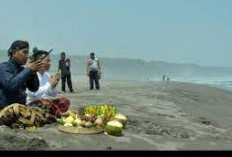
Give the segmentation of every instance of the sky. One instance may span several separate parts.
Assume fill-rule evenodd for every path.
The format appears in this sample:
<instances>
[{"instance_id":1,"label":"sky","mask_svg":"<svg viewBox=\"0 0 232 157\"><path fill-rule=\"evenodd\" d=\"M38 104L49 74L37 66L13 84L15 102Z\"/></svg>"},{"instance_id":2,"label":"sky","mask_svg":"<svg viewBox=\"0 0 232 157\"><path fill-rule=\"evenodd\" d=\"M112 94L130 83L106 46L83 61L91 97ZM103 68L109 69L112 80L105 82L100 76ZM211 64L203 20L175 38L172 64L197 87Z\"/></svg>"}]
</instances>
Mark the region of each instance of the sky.
<instances>
[{"instance_id":1,"label":"sky","mask_svg":"<svg viewBox=\"0 0 232 157\"><path fill-rule=\"evenodd\" d=\"M178 63L187 63L208 66L215 66L232 67L232 0L0 0L0 49L8 49L13 41L19 39L29 40L31 50L35 45L40 49L50 50L50 47L54 49L54 54L58 54L62 51L66 51L68 55L88 55L93 51L99 57L123 57L148 61L157 60Z\"/></svg>"}]
</instances>

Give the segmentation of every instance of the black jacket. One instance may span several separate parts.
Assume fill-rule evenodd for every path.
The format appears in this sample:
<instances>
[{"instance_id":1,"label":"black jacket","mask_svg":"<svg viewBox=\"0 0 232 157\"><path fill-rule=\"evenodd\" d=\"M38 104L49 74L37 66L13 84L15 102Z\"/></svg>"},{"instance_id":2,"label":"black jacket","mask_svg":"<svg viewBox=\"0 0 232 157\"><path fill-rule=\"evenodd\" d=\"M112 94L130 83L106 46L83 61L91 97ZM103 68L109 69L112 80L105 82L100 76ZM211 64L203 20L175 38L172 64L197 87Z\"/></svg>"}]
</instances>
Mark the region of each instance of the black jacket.
<instances>
[{"instance_id":1,"label":"black jacket","mask_svg":"<svg viewBox=\"0 0 232 157\"><path fill-rule=\"evenodd\" d=\"M62 60L59 60L58 70L59 68L61 71L61 76L64 77L65 77L71 74L70 71L70 66L66 66L66 62L68 61L64 60L60 59Z\"/></svg>"},{"instance_id":2,"label":"black jacket","mask_svg":"<svg viewBox=\"0 0 232 157\"><path fill-rule=\"evenodd\" d=\"M0 66L0 108L2 108L13 103L16 103L25 104L27 95L26 94L26 88L33 92L37 91L39 87L39 82L37 74L32 74L31 70L27 68L25 68L18 64L17 62L10 58L9 61L1 63Z\"/></svg>"}]
</instances>

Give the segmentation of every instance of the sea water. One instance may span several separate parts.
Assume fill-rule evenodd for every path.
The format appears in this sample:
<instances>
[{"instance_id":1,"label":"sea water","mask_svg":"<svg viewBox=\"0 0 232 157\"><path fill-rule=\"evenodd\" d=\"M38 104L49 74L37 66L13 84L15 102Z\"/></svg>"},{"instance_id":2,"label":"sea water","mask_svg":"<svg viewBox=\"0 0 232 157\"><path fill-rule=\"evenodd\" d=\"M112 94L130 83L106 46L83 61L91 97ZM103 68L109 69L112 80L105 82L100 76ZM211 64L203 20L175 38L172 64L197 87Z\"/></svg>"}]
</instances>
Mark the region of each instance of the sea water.
<instances>
[{"instance_id":1,"label":"sea water","mask_svg":"<svg viewBox=\"0 0 232 157\"><path fill-rule=\"evenodd\" d=\"M213 87L214 87L225 90L230 91L232 92L232 77L230 78L198 78L190 79L184 78L186 79L181 79L175 78L177 79L171 79L174 81L181 82L185 82L198 84L202 84L207 85Z\"/></svg>"}]
</instances>

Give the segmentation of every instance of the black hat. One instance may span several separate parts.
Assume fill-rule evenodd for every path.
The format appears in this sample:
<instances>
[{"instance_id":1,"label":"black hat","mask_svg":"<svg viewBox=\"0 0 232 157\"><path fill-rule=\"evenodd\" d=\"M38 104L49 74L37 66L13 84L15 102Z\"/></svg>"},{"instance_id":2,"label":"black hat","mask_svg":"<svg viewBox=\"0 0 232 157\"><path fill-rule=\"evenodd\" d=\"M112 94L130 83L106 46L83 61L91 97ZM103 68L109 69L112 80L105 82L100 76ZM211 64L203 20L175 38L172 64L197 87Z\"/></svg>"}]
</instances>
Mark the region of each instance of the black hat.
<instances>
[{"instance_id":1,"label":"black hat","mask_svg":"<svg viewBox=\"0 0 232 157\"><path fill-rule=\"evenodd\" d=\"M26 41L21 40L18 40L14 41L11 45L11 46L8 51L8 56L10 56L12 52L12 50L20 50L25 48L29 48L29 43Z\"/></svg>"}]
</instances>

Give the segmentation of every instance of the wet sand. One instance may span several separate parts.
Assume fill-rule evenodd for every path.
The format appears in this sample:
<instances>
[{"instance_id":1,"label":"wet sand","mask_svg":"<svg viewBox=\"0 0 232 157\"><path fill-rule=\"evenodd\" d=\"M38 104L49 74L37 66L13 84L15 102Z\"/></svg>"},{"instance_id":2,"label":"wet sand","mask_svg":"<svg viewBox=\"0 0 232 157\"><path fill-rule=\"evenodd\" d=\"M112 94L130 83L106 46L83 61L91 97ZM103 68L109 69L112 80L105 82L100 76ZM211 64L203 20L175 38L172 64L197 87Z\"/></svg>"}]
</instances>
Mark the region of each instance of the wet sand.
<instances>
[{"instance_id":1,"label":"wet sand","mask_svg":"<svg viewBox=\"0 0 232 157\"><path fill-rule=\"evenodd\" d=\"M73 78L73 83L76 93L71 93L59 94L58 97L64 96L69 98L71 102L70 109L77 110L81 107L91 104L112 104L116 106L120 112L128 117L128 123L126 127L123 131L123 136L117 137L104 134L84 135L63 133L57 130L58 125L54 123L40 128L33 132L28 132L25 130L11 129L5 126L0 126L0 150L231 150L232 146L231 133L232 123L232 93L218 89L206 86L186 83L168 82L151 82L104 80L100 80L101 88L99 91L95 90L91 91L89 89L88 80L82 77ZM60 92L60 85L57 87Z\"/></svg>"}]
</instances>

